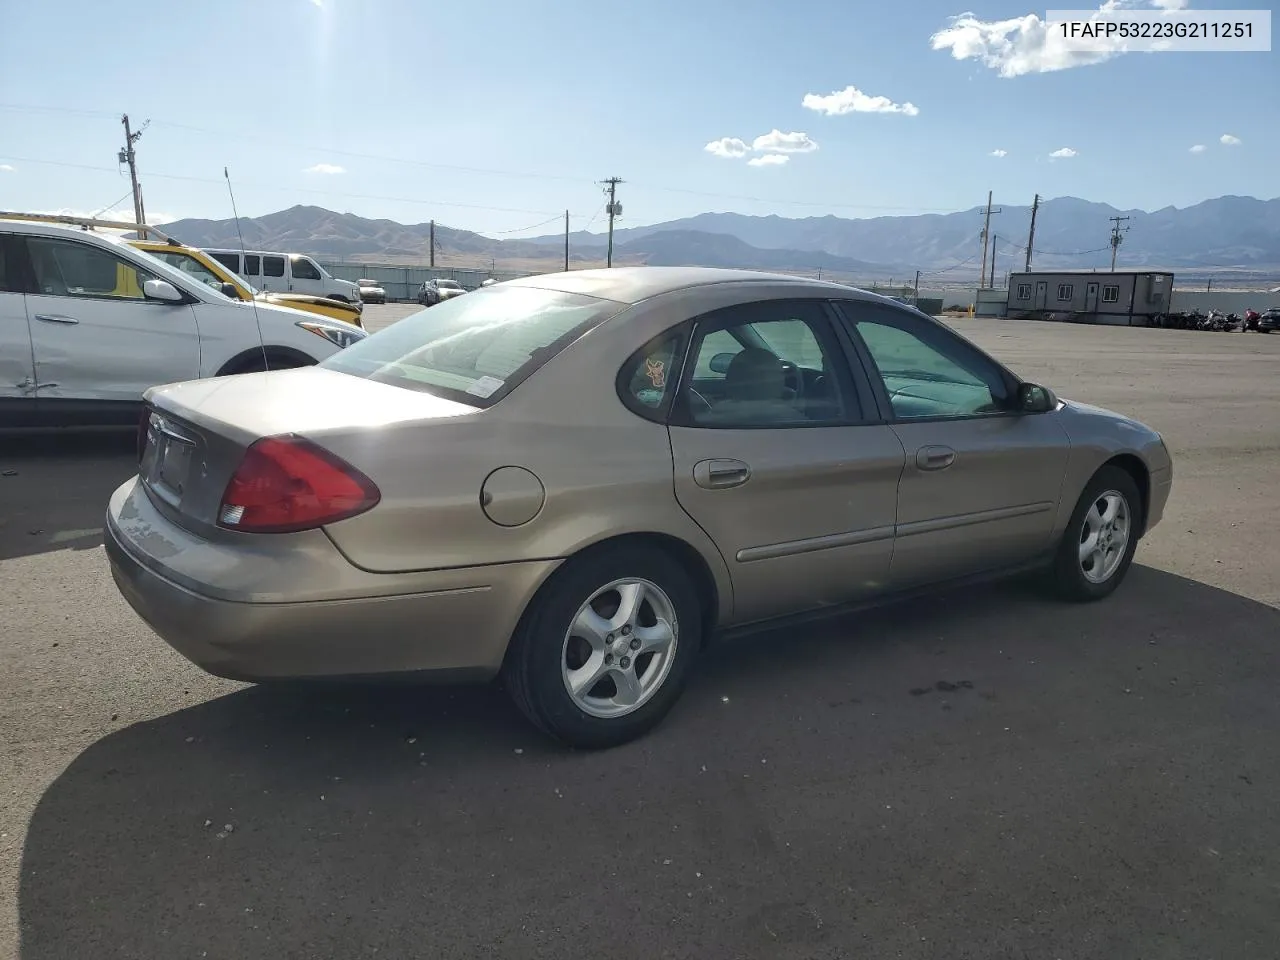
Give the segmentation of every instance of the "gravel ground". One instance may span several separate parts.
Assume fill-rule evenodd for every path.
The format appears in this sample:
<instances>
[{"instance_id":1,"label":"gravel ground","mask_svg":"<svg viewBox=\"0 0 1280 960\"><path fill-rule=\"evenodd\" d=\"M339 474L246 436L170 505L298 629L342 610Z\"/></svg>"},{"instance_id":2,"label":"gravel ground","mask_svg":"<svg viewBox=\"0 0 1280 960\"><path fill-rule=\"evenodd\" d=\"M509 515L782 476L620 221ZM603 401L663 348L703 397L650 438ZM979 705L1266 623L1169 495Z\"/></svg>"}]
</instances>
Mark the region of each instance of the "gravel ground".
<instances>
[{"instance_id":1,"label":"gravel ground","mask_svg":"<svg viewBox=\"0 0 1280 960\"><path fill-rule=\"evenodd\" d=\"M268 691L206 677L159 642L119 599L105 566L99 531L106 496L132 472L129 437L0 438L0 593L3 597L0 814L0 957L51 958L555 957L670 957L1145 958L1274 957L1279 942L1277 775L1280 522L1274 491L1280 472L1280 338L959 320L953 324L1021 372L1072 397L1133 413L1164 433L1176 460L1173 498L1122 590L1099 606L1059 606L1023 584L999 585L728 645L707 660L665 726L643 741L602 755L568 755L537 738L494 689L336 688ZM392 304L366 311L373 329L415 309Z\"/></svg>"}]
</instances>

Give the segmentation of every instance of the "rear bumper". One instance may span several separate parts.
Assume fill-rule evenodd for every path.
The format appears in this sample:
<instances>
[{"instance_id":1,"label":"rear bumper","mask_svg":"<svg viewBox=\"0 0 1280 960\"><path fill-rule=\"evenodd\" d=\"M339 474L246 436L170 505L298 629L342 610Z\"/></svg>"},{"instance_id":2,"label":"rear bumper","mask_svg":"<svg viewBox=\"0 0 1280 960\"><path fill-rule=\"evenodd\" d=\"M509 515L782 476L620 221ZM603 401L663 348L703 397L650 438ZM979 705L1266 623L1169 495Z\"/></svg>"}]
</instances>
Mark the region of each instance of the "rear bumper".
<instances>
[{"instance_id":1,"label":"rear bumper","mask_svg":"<svg viewBox=\"0 0 1280 960\"><path fill-rule=\"evenodd\" d=\"M411 586L402 575L369 575L352 567L333 549L334 561L346 567L333 582L334 599L243 601L212 595L223 590L217 583L203 587L191 581L191 571L217 571L260 562L261 555L246 554L234 545L200 540L162 517L134 480L114 494L106 520L104 541L112 575L122 595L145 622L176 651L209 673L238 680L325 678L414 674L436 679L482 679L498 673L513 629L538 586L556 565L555 561L448 569L413 575ZM299 572L309 577L306 593L315 597L316 558L298 550ZM350 596L352 583L368 578L367 595ZM275 563L290 564L291 554L280 552Z\"/></svg>"}]
</instances>

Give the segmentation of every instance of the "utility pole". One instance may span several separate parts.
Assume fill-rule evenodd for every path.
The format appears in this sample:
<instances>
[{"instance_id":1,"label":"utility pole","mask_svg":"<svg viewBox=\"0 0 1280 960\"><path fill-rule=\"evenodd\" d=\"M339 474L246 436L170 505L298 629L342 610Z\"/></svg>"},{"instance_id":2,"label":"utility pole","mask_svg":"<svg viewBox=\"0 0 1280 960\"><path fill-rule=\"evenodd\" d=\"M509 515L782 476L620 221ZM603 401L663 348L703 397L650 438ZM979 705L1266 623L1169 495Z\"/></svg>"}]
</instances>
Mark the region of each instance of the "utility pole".
<instances>
[{"instance_id":1,"label":"utility pole","mask_svg":"<svg viewBox=\"0 0 1280 960\"><path fill-rule=\"evenodd\" d=\"M118 152L118 162L128 164L131 179L135 221L139 225L145 225L145 215L140 184L137 176L135 144L149 124L149 119L136 131L132 131L128 115L124 114L121 119L126 135L125 147Z\"/></svg>"},{"instance_id":2,"label":"utility pole","mask_svg":"<svg viewBox=\"0 0 1280 960\"><path fill-rule=\"evenodd\" d=\"M564 261L564 267L566 273L570 268L570 255L569 251L570 241L570 213L566 209L565 214Z\"/></svg>"},{"instance_id":3,"label":"utility pole","mask_svg":"<svg viewBox=\"0 0 1280 960\"><path fill-rule=\"evenodd\" d=\"M429 266L434 269L436 265L435 259L436 253L435 220L431 219L429 226Z\"/></svg>"},{"instance_id":4,"label":"utility pole","mask_svg":"<svg viewBox=\"0 0 1280 960\"><path fill-rule=\"evenodd\" d=\"M920 271L916 269L913 289L914 287L913 305L918 307L919 299L919 283Z\"/></svg>"},{"instance_id":5,"label":"utility pole","mask_svg":"<svg viewBox=\"0 0 1280 960\"><path fill-rule=\"evenodd\" d=\"M602 182L605 186L609 198L606 208L608 217L607 267L612 267L612 261L614 225L615 217L620 216L622 211L621 204L616 201L616 187L624 181L615 176Z\"/></svg>"},{"instance_id":6,"label":"utility pole","mask_svg":"<svg viewBox=\"0 0 1280 960\"><path fill-rule=\"evenodd\" d=\"M1129 216L1117 217L1108 218L1113 222L1110 244L1112 249L1111 264L1111 271L1114 272L1119 245L1122 243L1122 233L1128 231L1128 227L1121 228L1122 223L1129 220Z\"/></svg>"},{"instance_id":7,"label":"utility pole","mask_svg":"<svg viewBox=\"0 0 1280 960\"><path fill-rule=\"evenodd\" d=\"M995 288L995 273L996 253L998 245L998 235L993 235L991 247L991 260L989 278L989 283L991 288Z\"/></svg>"},{"instance_id":8,"label":"utility pole","mask_svg":"<svg viewBox=\"0 0 1280 960\"><path fill-rule=\"evenodd\" d=\"M1030 227L1026 249L1025 268L1025 272L1030 272L1032 262L1036 217L1040 199L1037 193L1034 198L1031 214Z\"/></svg>"},{"instance_id":9,"label":"utility pole","mask_svg":"<svg viewBox=\"0 0 1280 960\"><path fill-rule=\"evenodd\" d=\"M980 264L980 288L986 284L986 257L988 245L990 219L993 214L1002 212L1002 208L992 209L992 191L989 191L988 200L981 237L983 242L982 253Z\"/></svg>"}]
</instances>

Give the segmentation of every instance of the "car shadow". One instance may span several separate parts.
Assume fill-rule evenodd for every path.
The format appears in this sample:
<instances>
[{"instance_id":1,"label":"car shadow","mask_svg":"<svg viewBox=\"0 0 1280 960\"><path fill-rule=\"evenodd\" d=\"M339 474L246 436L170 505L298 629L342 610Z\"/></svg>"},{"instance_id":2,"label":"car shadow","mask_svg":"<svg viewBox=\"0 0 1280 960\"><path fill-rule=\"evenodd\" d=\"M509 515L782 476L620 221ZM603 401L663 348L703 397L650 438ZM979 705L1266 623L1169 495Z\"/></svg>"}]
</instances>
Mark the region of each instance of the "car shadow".
<instances>
[{"instance_id":1,"label":"car shadow","mask_svg":"<svg viewBox=\"0 0 1280 960\"><path fill-rule=\"evenodd\" d=\"M0 435L0 525L0 561L60 550L83 550L101 546L103 520L111 493L136 472L136 431L127 428L96 431Z\"/></svg>"},{"instance_id":2,"label":"car shadow","mask_svg":"<svg viewBox=\"0 0 1280 960\"><path fill-rule=\"evenodd\" d=\"M1280 940L1270 865L1280 856L1277 680L1280 610L1166 573L1135 566L1126 585L1105 603L1071 606L1049 601L1023 583L982 588L713 647L667 721L647 738L611 751L573 754L538 737L494 686L461 689L382 686L252 687L113 733L85 749L46 790L31 820L21 863L19 915L24 960L82 957L566 957L594 951L610 957L1252 956Z\"/></svg>"}]
</instances>

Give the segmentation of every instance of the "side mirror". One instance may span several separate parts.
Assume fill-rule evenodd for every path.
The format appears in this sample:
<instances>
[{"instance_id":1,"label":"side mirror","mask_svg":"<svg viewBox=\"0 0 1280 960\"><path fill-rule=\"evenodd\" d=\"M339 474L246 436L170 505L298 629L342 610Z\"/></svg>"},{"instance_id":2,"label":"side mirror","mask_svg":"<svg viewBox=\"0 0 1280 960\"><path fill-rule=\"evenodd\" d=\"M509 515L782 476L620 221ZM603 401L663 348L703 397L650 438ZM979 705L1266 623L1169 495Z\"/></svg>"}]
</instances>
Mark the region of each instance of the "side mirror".
<instances>
[{"instance_id":1,"label":"side mirror","mask_svg":"<svg viewBox=\"0 0 1280 960\"><path fill-rule=\"evenodd\" d=\"M709 367L711 371L719 374L726 374L735 355L734 353L724 352L713 356L710 361Z\"/></svg>"},{"instance_id":2,"label":"side mirror","mask_svg":"<svg viewBox=\"0 0 1280 960\"><path fill-rule=\"evenodd\" d=\"M184 299L183 294L168 281L156 279L145 280L143 287L144 296L148 299L172 303L181 303Z\"/></svg>"},{"instance_id":3,"label":"side mirror","mask_svg":"<svg viewBox=\"0 0 1280 960\"><path fill-rule=\"evenodd\" d=\"M1019 385L1017 396L1017 408L1020 413L1042 413L1051 411L1057 407L1057 398L1048 388L1032 383L1024 382Z\"/></svg>"},{"instance_id":4,"label":"side mirror","mask_svg":"<svg viewBox=\"0 0 1280 960\"><path fill-rule=\"evenodd\" d=\"M228 282L224 282L219 285L219 289L222 294L228 298L237 300L241 299L239 291L235 285Z\"/></svg>"}]
</instances>

